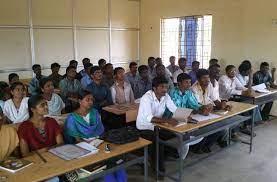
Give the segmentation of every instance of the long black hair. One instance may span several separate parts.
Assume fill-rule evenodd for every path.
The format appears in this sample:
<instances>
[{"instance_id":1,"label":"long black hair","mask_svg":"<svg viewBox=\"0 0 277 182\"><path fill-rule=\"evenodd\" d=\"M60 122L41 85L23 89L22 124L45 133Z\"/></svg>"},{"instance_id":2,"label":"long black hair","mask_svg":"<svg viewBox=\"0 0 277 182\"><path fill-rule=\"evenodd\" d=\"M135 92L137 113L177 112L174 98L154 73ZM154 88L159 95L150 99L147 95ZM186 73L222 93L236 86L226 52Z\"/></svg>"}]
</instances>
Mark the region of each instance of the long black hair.
<instances>
[{"instance_id":1,"label":"long black hair","mask_svg":"<svg viewBox=\"0 0 277 182\"><path fill-rule=\"evenodd\" d=\"M28 103L28 107L29 117L31 118L33 115L32 109L35 109L38 104L43 100L46 100L40 95L33 95L29 98Z\"/></svg>"}]
</instances>

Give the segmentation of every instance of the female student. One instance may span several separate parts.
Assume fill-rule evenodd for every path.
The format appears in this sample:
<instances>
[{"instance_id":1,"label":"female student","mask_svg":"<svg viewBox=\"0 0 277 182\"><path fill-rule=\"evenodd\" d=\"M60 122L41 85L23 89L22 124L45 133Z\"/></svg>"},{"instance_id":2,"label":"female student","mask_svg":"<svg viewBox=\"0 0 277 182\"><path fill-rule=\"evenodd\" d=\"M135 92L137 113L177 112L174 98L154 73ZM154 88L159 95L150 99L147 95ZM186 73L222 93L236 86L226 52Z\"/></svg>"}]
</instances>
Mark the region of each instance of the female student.
<instances>
[{"instance_id":1,"label":"female student","mask_svg":"<svg viewBox=\"0 0 277 182\"><path fill-rule=\"evenodd\" d=\"M90 92L85 91L81 94L81 98L79 102L79 106L73 113L69 114L66 120L64 127L64 133L65 141L68 143L74 143L82 141L82 139L87 138L85 139L100 136L104 133L104 129L103 125L101 121L100 115L97 110L96 110L92 108L93 104L93 99L94 99ZM121 169L114 173L105 176L105 181L109 182L118 181L123 182L127 181L126 173L125 170Z\"/></svg>"},{"instance_id":2,"label":"female student","mask_svg":"<svg viewBox=\"0 0 277 182\"><path fill-rule=\"evenodd\" d=\"M44 78L39 81L41 82L39 82L42 93L42 97L47 101L48 108L48 112L50 116L57 116L61 115L62 111L65 107L65 105L63 101L60 96L55 93L54 92L54 86L53 81L49 78Z\"/></svg>"},{"instance_id":3,"label":"female student","mask_svg":"<svg viewBox=\"0 0 277 182\"><path fill-rule=\"evenodd\" d=\"M28 119L29 117L28 109L28 105L27 103L29 98L27 97L25 97L25 88L22 82L16 82L12 84L10 88L11 92L12 98L8 100L5 102L3 111L5 116L7 116L8 120L13 123L19 123L24 121Z\"/></svg>"},{"instance_id":4,"label":"female student","mask_svg":"<svg viewBox=\"0 0 277 182\"><path fill-rule=\"evenodd\" d=\"M48 109L47 102L42 96L38 95L34 95L28 100L28 104L30 119L21 123L18 130L18 134L20 142L20 150L22 155L24 156L28 155L31 151L33 151L57 145L63 144L63 139L61 129L55 119L43 116L48 114Z\"/></svg>"}]
</instances>

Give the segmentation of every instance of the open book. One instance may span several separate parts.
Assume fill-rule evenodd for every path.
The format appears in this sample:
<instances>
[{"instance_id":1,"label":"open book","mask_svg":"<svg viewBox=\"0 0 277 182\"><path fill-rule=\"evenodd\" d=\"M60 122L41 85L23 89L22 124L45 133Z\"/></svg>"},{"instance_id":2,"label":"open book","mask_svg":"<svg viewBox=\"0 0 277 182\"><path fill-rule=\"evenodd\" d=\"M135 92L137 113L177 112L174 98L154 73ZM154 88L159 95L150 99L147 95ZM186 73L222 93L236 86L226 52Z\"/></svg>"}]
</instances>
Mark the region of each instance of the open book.
<instances>
[{"instance_id":1,"label":"open book","mask_svg":"<svg viewBox=\"0 0 277 182\"><path fill-rule=\"evenodd\" d=\"M22 159L8 159L6 160L5 160L1 162L0 163L0 169L2 169L12 173L14 173L27 167L31 165L32 163L32 162Z\"/></svg>"}]
</instances>

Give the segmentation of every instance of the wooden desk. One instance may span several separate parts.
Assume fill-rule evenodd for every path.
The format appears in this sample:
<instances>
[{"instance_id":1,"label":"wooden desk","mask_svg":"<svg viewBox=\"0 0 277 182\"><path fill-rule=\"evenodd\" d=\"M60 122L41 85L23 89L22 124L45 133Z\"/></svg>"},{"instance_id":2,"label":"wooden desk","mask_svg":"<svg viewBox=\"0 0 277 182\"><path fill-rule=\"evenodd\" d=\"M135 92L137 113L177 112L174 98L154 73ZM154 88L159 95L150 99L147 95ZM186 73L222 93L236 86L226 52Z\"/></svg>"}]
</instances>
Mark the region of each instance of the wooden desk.
<instances>
[{"instance_id":1,"label":"wooden desk","mask_svg":"<svg viewBox=\"0 0 277 182\"><path fill-rule=\"evenodd\" d=\"M137 121L136 120L138 113L139 104L135 103L131 104L129 104L115 105L107 106L102 109L108 112L112 113L116 115L126 115L126 120L127 124L129 122Z\"/></svg>"},{"instance_id":2,"label":"wooden desk","mask_svg":"<svg viewBox=\"0 0 277 182\"><path fill-rule=\"evenodd\" d=\"M180 156L184 153L183 145L197 140L203 137L205 137L220 131L228 129L229 131L229 139L228 143L230 144L231 138L231 129L241 123L250 119L252 119L251 130L250 142L243 142L250 145L249 151L252 152L253 138L254 118L256 105L253 105L244 103L232 102L228 102L233 106L231 111L219 118L211 120L203 121L196 124L186 124L181 126L175 127L167 125L157 124L155 125L156 139L156 152L157 158L159 155L159 145L160 143L177 149L181 154ZM183 177L184 163L182 157L178 158L180 159L176 161L179 165L178 166L178 178L168 175L170 174L165 174L159 171L159 160L156 161L156 173L157 177L160 174L167 176L172 179L180 182L184 181ZM168 141L164 141L159 138L159 130L165 130L172 133L177 137ZM240 116L240 114L251 111L252 111L252 116Z\"/></svg>"},{"instance_id":3,"label":"wooden desk","mask_svg":"<svg viewBox=\"0 0 277 182\"><path fill-rule=\"evenodd\" d=\"M141 138L139 140L134 142L122 145L117 145L111 144L111 153L104 153L104 143L99 146L100 151L97 154L77 159L66 161L48 152L40 154L48 161L45 163L35 154L24 159L34 162L32 165L14 174L3 171L0 171L0 176L7 176L7 182L23 182L40 181L48 179L80 168L113 158L121 155L126 154L138 149L144 148L144 156L139 158L135 159L137 163L144 163L145 171L144 178L147 182L147 148L151 143L151 142ZM128 162L130 163L131 161L123 163L122 168L128 167ZM92 180L93 176L90 176L88 180ZM132 165L135 163L133 161ZM99 175L98 173L94 175Z\"/></svg>"},{"instance_id":4,"label":"wooden desk","mask_svg":"<svg viewBox=\"0 0 277 182\"><path fill-rule=\"evenodd\" d=\"M235 99L240 99L245 103L249 103L259 105L267 104L266 103L275 101L277 98L277 89L272 89L270 91L272 92L268 93L260 93L256 92L252 95L251 96L235 95L234 96Z\"/></svg>"}]
</instances>

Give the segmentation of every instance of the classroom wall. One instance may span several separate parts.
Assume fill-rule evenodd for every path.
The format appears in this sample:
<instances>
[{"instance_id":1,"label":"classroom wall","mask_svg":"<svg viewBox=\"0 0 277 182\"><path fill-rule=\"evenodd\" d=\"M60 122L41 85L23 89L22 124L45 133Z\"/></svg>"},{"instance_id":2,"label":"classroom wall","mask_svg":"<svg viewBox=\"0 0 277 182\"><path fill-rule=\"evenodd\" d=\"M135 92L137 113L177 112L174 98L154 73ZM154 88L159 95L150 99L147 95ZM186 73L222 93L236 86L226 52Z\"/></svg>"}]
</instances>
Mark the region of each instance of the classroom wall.
<instances>
[{"instance_id":1,"label":"classroom wall","mask_svg":"<svg viewBox=\"0 0 277 182\"><path fill-rule=\"evenodd\" d=\"M0 80L7 80L7 75L11 72L18 72L21 78L28 78L32 77L31 67L33 63L41 64L44 69L43 74L47 75L51 72L50 65L53 61L60 63L63 67L60 73L64 73L64 69L68 64L69 60L74 59L78 60L81 66L81 60L85 57L89 57L95 65L100 58L103 58L117 66L122 66L127 67L130 60L139 60L139 46L138 42L139 38L139 9L140 5L139 1L119 0L19 0L0 0Z\"/></svg>"}]
</instances>

